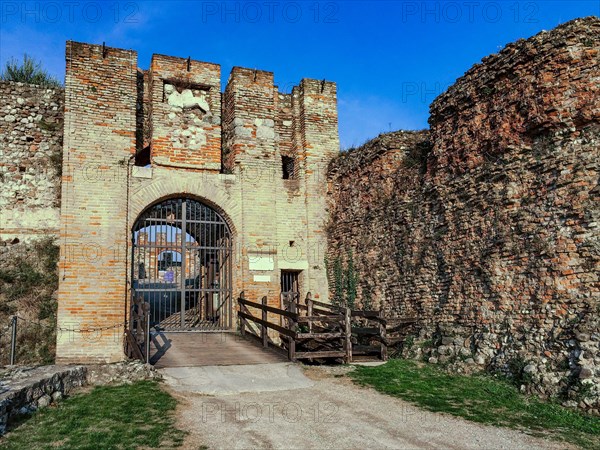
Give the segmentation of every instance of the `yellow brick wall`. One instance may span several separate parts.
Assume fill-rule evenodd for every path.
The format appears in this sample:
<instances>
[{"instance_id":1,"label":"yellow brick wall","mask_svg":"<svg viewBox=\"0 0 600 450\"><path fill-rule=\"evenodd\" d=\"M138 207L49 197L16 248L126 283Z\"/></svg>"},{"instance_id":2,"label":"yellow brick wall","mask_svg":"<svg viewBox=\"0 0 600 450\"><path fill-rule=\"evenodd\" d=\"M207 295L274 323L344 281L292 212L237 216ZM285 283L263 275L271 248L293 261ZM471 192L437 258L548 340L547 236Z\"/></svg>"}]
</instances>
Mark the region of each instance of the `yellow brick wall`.
<instances>
[{"instance_id":1,"label":"yellow brick wall","mask_svg":"<svg viewBox=\"0 0 600 450\"><path fill-rule=\"evenodd\" d=\"M68 42L66 50L67 67L65 89L65 114L60 241L61 246L58 321L59 328L86 329L117 325L124 322L124 312L126 261L125 255L129 240L126 228L127 214L127 196L126 167L135 150L137 53L131 51L95 46ZM95 333L59 331L57 341L57 360L62 362L102 360L111 361L122 359L122 327Z\"/></svg>"}]
</instances>

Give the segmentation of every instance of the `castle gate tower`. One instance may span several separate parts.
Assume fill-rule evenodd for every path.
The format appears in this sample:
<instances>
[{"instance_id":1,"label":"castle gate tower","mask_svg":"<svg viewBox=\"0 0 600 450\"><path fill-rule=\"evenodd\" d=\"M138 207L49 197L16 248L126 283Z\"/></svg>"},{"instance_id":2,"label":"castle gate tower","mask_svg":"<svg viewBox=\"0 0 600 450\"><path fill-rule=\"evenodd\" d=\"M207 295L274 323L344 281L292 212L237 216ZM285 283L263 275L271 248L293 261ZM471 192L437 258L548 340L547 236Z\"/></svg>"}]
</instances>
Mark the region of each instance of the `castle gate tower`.
<instances>
[{"instance_id":1,"label":"castle gate tower","mask_svg":"<svg viewBox=\"0 0 600 450\"><path fill-rule=\"evenodd\" d=\"M136 297L149 303L152 327L164 330L234 330L236 326L236 298L242 290L250 300L267 296L270 305L281 307L281 293L293 290L303 296L310 291L315 299L329 300L325 265L326 171L329 160L339 152L336 87L332 82L304 78L290 93L280 93L271 72L234 67L223 90L220 65L189 59L154 54L149 70L138 69L136 51L68 41L66 52L65 118L60 239L61 247L57 350L58 362L97 362L123 360L124 335Z\"/></svg>"}]
</instances>

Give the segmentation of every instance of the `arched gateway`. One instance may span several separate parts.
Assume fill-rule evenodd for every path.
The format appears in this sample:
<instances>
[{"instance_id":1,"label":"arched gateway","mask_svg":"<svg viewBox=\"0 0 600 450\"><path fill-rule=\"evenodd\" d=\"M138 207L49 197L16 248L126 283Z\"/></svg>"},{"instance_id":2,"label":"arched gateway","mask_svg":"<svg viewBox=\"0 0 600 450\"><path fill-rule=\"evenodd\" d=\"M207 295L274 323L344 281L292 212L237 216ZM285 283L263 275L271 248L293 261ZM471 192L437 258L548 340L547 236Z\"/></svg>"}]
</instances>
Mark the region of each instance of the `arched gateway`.
<instances>
[{"instance_id":1,"label":"arched gateway","mask_svg":"<svg viewBox=\"0 0 600 450\"><path fill-rule=\"evenodd\" d=\"M180 197L166 200L147 208L136 221L132 229L132 293L135 298L142 297L150 306L150 316L151 326L164 330L211 330L231 328L233 324L232 309L232 238L229 226L219 213L205 204L188 197Z\"/></svg>"}]
</instances>

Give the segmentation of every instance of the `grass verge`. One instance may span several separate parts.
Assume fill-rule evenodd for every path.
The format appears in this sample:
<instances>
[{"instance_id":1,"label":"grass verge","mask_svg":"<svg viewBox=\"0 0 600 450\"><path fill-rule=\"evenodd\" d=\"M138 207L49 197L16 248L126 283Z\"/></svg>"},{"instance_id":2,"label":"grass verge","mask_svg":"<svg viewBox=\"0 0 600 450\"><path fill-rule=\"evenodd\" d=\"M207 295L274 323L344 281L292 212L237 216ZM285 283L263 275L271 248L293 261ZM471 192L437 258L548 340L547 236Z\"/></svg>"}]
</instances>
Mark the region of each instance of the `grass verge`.
<instances>
[{"instance_id":1,"label":"grass verge","mask_svg":"<svg viewBox=\"0 0 600 450\"><path fill-rule=\"evenodd\" d=\"M370 386L383 393L398 397L432 411L446 413L484 424L514 428L536 435L541 435L570 442L585 448L600 449L600 418L567 409L557 404L522 395L511 384L487 375L466 376L449 374L432 365L422 364L407 360L394 359L378 367L358 367L348 375L358 384Z\"/></svg>"},{"instance_id":2,"label":"grass verge","mask_svg":"<svg viewBox=\"0 0 600 450\"><path fill-rule=\"evenodd\" d=\"M50 407L37 412L0 441L0 449L112 449L161 448L178 447L183 442L184 432L174 427L174 411L177 403L175 399L159 387L158 383L149 381L142 381L129 385L96 387L89 393L76 395L61 402L55 407Z\"/></svg>"}]
</instances>

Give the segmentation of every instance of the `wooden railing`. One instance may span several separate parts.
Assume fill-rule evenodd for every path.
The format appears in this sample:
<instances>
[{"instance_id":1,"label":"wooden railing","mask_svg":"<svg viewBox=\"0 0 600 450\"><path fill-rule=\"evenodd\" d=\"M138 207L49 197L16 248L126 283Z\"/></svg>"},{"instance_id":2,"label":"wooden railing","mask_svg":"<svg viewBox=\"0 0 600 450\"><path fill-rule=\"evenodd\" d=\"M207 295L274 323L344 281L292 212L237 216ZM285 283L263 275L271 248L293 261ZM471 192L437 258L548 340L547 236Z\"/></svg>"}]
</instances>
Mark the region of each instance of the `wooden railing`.
<instances>
[{"instance_id":1,"label":"wooden railing","mask_svg":"<svg viewBox=\"0 0 600 450\"><path fill-rule=\"evenodd\" d=\"M261 303L254 302L247 300L242 292L238 300L240 307L238 314L240 321L240 331L243 336L250 336L260 341L264 347L271 347L286 353L290 360L336 357L343 358L348 362L352 360L352 349L350 339L351 332L350 323L350 310L333 309L329 304L313 301L309 294L305 305L292 301L284 300L286 310L267 305L267 296L262 298ZM269 322L269 313L275 319ZM250 309L259 310L255 315ZM275 331L269 337L269 330Z\"/></svg>"},{"instance_id":2,"label":"wooden railing","mask_svg":"<svg viewBox=\"0 0 600 450\"><path fill-rule=\"evenodd\" d=\"M380 311L357 311L352 311L352 317L357 319L357 323L352 328L352 333L354 337L354 354L364 356L379 355L382 360L387 360L387 351L388 343L386 326L387 322ZM373 342L378 342L374 346Z\"/></svg>"},{"instance_id":3,"label":"wooden railing","mask_svg":"<svg viewBox=\"0 0 600 450\"><path fill-rule=\"evenodd\" d=\"M239 309L239 327L241 334L257 340L264 347L269 347L285 354L291 360L329 358L343 358L345 362L351 362L354 356L376 356L383 360L388 359L388 345L398 342L399 337L392 337L402 326L388 329L388 322L379 311L354 311L349 308L332 305L312 299L311 293L307 294L304 305L297 301L297 297L284 295L281 300L283 309L268 305L266 296L262 298L260 303L246 299L243 291L238 299ZM415 319L405 319L404 324L412 323Z\"/></svg>"},{"instance_id":4,"label":"wooden railing","mask_svg":"<svg viewBox=\"0 0 600 450\"><path fill-rule=\"evenodd\" d=\"M303 351L296 353L296 359L304 359L336 357L343 358L347 362L352 362L352 355L350 310L314 300L309 292L306 297L304 306L299 303L294 305L298 310L298 324L301 328L296 336L296 348L300 347Z\"/></svg>"}]
</instances>

